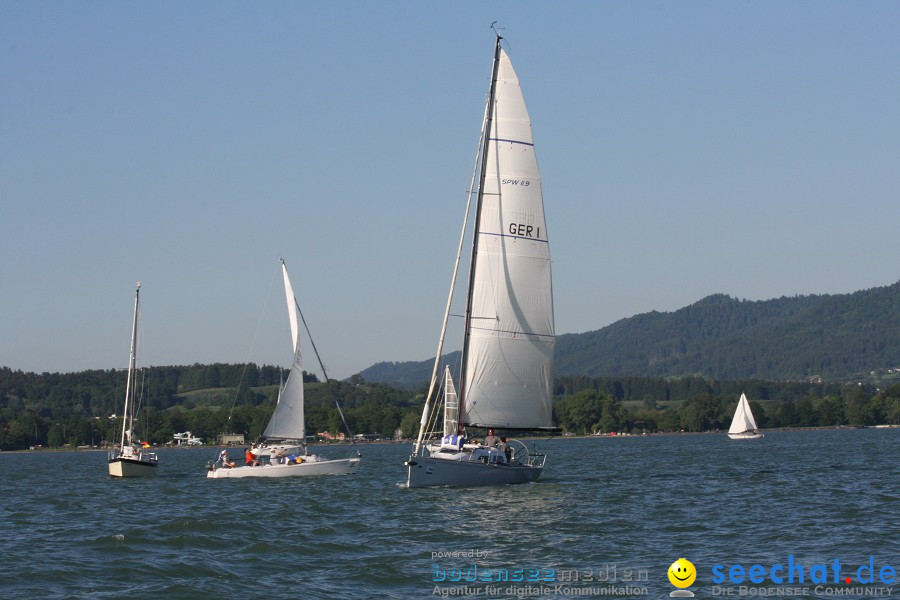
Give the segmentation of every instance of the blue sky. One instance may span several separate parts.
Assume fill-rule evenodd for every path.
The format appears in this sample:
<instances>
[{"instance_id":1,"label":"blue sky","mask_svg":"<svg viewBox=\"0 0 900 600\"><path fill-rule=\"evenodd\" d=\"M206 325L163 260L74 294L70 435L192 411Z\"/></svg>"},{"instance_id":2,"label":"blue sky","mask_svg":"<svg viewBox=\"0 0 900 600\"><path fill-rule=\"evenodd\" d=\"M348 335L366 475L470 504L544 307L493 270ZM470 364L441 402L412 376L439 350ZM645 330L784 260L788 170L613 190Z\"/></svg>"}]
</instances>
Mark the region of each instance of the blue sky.
<instances>
[{"instance_id":1,"label":"blue sky","mask_svg":"<svg viewBox=\"0 0 900 600\"><path fill-rule=\"evenodd\" d=\"M0 366L38 372L126 366L134 282L142 281L141 364L161 365L247 361L288 366L292 352L277 259L285 257L302 307L331 376L346 377L380 361L421 360L433 356L477 141L492 51L491 21L499 20L533 120L553 259L557 333L584 332L650 310L672 311L719 291L749 301L804 294L847 293L900 280L897 233L900 229L900 2L267 2L0 2Z\"/></svg>"}]
</instances>

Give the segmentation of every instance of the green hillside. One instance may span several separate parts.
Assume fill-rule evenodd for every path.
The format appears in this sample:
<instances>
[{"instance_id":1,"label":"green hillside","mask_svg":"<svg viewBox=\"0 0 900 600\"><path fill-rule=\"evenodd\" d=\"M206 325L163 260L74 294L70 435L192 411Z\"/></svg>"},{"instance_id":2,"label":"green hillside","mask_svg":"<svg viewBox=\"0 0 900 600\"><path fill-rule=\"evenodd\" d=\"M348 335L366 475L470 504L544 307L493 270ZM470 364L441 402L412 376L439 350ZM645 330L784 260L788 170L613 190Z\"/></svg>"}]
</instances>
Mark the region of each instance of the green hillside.
<instances>
[{"instance_id":1,"label":"green hillside","mask_svg":"<svg viewBox=\"0 0 900 600\"><path fill-rule=\"evenodd\" d=\"M813 378L834 381L866 380L874 371L900 367L900 286L899 282L892 285L843 295L802 296L762 301L742 301L723 295L714 295L672 313L648 313L620 321L600 330L581 334L569 334L558 337L557 370L558 375L604 375L680 376L695 375L723 379L795 380Z\"/></svg>"}]
</instances>

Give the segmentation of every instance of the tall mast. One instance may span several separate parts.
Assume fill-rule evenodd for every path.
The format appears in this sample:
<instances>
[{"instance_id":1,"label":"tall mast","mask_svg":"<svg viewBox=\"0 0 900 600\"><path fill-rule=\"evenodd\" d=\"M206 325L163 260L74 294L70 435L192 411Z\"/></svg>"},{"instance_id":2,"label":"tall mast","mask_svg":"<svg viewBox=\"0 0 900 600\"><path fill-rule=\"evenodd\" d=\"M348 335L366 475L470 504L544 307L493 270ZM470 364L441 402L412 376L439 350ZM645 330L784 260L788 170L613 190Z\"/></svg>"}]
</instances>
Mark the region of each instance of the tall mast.
<instances>
[{"instance_id":1,"label":"tall mast","mask_svg":"<svg viewBox=\"0 0 900 600\"><path fill-rule=\"evenodd\" d=\"M479 240L479 234L486 176L487 172L487 163L494 112L497 79L498 77L502 37L497 33L493 66L485 122L485 130L481 162L481 167L476 204L476 212L473 233L473 244L470 267L467 299L465 313L464 338L462 350L459 395L459 414L464 415L464 405L467 395L467 383L466 378L469 349L470 329L472 317L471 311L474 293L474 281ZM465 425L460 421L459 426Z\"/></svg>"},{"instance_id":2,"label":"tall mast","mask_svg":"<svg viewBox=\"0 0 900 600\"><path fill-rule=\"evenodd\" d=\"M136 356L137 330L137 325L139 302L140 282L138 281L136 289L132 334L126 388L122 435L120 448L124 451L127 431L128 442L130 446L132 441L133 425L133 411L134 399Z\"/></svg>"}]
</instances>

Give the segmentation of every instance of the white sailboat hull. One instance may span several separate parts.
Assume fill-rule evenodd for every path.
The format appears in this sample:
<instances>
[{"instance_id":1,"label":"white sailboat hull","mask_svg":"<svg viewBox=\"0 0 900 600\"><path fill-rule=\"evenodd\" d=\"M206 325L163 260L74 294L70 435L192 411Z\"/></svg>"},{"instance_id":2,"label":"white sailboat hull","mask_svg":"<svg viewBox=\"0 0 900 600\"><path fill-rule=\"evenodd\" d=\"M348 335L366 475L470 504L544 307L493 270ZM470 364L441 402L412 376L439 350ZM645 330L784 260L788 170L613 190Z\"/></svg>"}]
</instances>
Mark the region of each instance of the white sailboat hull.
<instances>
[{"instance_id":1,"label":"white sailboat hull","mask_svg":"<svg viewBox=\"0 0 900 600\"><path fill-rule=\"evenodd\" d=\"M740 433L729 433L728 435L730 439L734 440L757 439L764 437L764 434L757 432L742 432Z\"/></svg>"},{"instance_id":2,"label":"white sailboat hull","mask_svg":"<svg viewBox=\"0 0 900 600\"><path fill-rule=\"evenodd\" d=\"M254 477L267 477L271 478L301 476L328 475L344 475L356 473L360 460L359 458L350 458L346 459L326 460L306 460L299 464L264 464L256 467L244 466L229 468L224 467L212 468L207 472L207 478L231 478Z\"/></svg>"},{"instance_id":3,"label":"white sailboat hull","mask_svg":"<svg viewBox=\"0 0 900 600\"><path fill-rule=\"evenodd\" d=\"M525 483L536 481L542 473L543 464L537 465L482 463L474 460L451 460L428 457L416 457L407 461L408 475L408 487L453 486L467 487Z\"/></svg>"},{"instance_id":4,"label":"white sailboat hull","mask_svg":"<svg viewBox=\"0 0 900 600\"><path fill-rule=\"evenodd\" d=\"M156 475L157 462L135 458L117 457L109 460L109 475L113 477L145 477Z\"/></svg>"}]
</instances>

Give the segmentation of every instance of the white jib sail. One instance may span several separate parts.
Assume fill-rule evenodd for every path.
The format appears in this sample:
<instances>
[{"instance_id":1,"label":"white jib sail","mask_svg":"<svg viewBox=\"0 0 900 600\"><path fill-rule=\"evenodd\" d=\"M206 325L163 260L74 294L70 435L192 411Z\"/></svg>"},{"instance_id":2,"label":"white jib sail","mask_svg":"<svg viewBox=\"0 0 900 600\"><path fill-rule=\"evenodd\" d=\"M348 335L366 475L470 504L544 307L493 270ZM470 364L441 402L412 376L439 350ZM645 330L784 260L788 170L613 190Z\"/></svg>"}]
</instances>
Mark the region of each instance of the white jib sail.
<instances>
[{"instance_id":1,"label":"white jib sail","mask_svg":"<svg viewBox=\"0 0 900 600\"><path fill-rule=\"evenodd\" d=\"M741 433L747 431L753 431L757 429L757 426L745 394L742 393L733 418L731 425L729 429L729 433Z\"/></svg>"},{"instance_id":2,"label":"white jib sail","mask_svg":"<svg viewBox=\"0 0 900 600\"><path fill-rule=\"evenodd\" d=\"M469 344L462 420L469 425L533 429L552 428L552 388L555 341L550 254L543 205L541 180L534 149L531 124L518 79L505 51L501 50L492 127L485 140L489 147L486 163L481 167L486 169L474 282Z\"/></svg>"},{"instance_id":3,"label":"white jib sail","mask_svg":"<svg viewBox=\"0 0 900 600\"><path fill-rule=\"evenodd\" d=\"M459 415L459 409L458 396L454 385L449 367L445 367L444 404L444 435L458 435Z\"/></svg>"},{"instance_id":4,"label":"white jib sail","mask_svg":"<svg viewBox=\"0 0 900 600\"><path fill-rule=\"evenodd\" d=\"M290 373L282 391L275 409L262 436L271 439L290 439L303 440L305 435L303 377L299 330L299 321L297 303L284 262L282 260L282 270L293 345L293 361Z\"/></svg>"}]
</instances>

